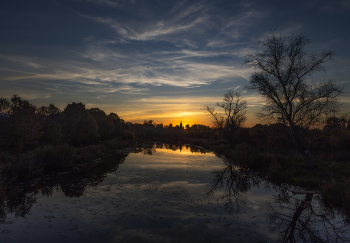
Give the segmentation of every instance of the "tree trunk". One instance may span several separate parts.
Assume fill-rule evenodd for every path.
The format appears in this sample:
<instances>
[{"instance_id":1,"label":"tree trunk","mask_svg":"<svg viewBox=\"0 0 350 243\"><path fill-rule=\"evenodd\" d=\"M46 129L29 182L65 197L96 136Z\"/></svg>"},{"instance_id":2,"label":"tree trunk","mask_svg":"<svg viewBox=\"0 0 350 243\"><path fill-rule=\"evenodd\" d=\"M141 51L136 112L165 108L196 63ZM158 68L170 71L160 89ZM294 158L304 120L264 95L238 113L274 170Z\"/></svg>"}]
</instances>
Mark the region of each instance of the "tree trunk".
<instances>
[{"instance_id":1,"label":"tree trunk","mask_svg":"<svg viewBox=\"0 0 350 243\"><path fill-rule=\"evenodd\" d=\"M290 124L290 134L292 138L293 142L298 150L302 155L304 157L306 166L311 169L315 167L310 153L310 150L304 147L302 143L299 140L296 134L294 126L291 122Z\"/></svg>"}]
</instances>

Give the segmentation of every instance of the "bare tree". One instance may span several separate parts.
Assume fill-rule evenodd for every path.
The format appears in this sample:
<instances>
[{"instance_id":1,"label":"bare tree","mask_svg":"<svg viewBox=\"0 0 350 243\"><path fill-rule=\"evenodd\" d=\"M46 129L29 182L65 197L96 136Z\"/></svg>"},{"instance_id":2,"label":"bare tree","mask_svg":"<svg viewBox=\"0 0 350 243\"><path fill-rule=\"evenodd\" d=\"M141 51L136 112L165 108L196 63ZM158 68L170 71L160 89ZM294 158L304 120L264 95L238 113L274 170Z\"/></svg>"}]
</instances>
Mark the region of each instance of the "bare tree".
<instances>
[{"instance_id":1,"label":"bare tree","mask_svg":"<svg viewBox=\"0 0 350 243\"><path fill-rule=\"evenodd\" d=\"M305 46L311 42L305 36L285 36L272 32L265 40L257 42L262 48L261 52L246 56L245 63L257 70L251 75L250 84L245 88L256 91L264 98L265 102L262 112L257 114L260 119L264 121L281 121L289 128L289 132L294 142L306 159L306 163L308 167L312 167L313 163L309 152L310 148L301 139L300 134L296 130L303 131L304 135L309 128L319 124L326 114L339 110L339 103L337 98L342 92L343 88L336 85L333 80L315 83L309 78L316 72L325 71L323 64L333 59L334 53L331 51L324 51L320 53L309 53L305 50Z\"/></svg>"},{"instance_id":2,"label":"bare tree","mask_svg":"<svg viewBox=\"0 0 350 243\"><path fill-rule=\"evenodd\" d=\"M214 107L204 106L203 110L208 114L211 120L212 124L218 128L223 131L224 135L231 144L232 146L235 132L241 127L246 120L246 116L245 115L247 106L247 102L242 100L241 94L238 92L229 91L224 97L223 102L219 103L219 102L215 105L223 109L223 112L219 113L215 112Z\"/></svg>"}]
</instances>

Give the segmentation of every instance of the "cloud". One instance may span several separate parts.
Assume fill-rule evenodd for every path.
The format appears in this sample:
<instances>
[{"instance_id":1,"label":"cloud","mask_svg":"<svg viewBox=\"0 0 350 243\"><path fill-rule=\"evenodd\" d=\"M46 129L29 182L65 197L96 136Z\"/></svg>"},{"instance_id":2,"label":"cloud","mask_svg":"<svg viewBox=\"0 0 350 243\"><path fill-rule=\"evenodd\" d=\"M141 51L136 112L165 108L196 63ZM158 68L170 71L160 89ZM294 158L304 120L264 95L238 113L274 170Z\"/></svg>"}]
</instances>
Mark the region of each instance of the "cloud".
<instances>
[{"instance_id":1,"label":"cloud","mask_svg":"<svg viewBox=\"0 0 350 243\"><path fill-rule=\"evenodd\" d=\"M148 88L136 88L128 85L124 85L116 88L109 88L105 91L108 93L114 92L118 92L128 94L140 94L138 93L148 91Z\"/></svg>"},{"instance_id":2,"label":"cloud","mask_svg":"<svg viewBox=\"0 0 350 243\"><path fill-rule=\"evenodd\" d=\"M85 0L86 2L90 2L96 4L104 4L115 7L120 6L117 1L107 0Z\"/></svg>"},{"instance_id":3,"label":"cloud","mask_svg":"<svg viewBox=\"0 0 350 243\"><path fill-rule=\"evenodd\" d=\"M18 91L14 93L23 99L27 100L42 99L48 99L52 97L52 95L47 93L32 91L33 90L28 91L22 90L18 90ZM3 98L7 98L9 99L15 94L10 94L2 96Z\"/></svg>"},{"instance_id":4,"label":"cloud","mask_svg":"<svg viewBox=\"0 0 350 243\"><path fill-rule=\"evenodd\" d=\"M96 22L104 24L108 26L116 32L121 39L128 40L146 41L153 40L159 41L162 40L173 41L176 39L181 40L175 36L181 34L183 39L183 34L192 32L201 32L203 28L207 25L209 21L208 17L204 14L206 11L203 5L199 3L194 4L181 8L174 7L167 15L152 19L142 22L138 22L136 25L134 21L125 22L127 21L122 21L109 17L92 16L85 14L79 14L79 15L93 20ZM186 41L190 44L191 40L187 37Z\"/></svg>"},{"instance_id":5,"label":"cloud","mask_svg":"<svg viewBox=\"0 0 350 243\"><path fill-rule=\"evenodd\" d=\"M135 54L128 58L118 53L102 49L99 53L96 51L102 64L91 64L87 65L83 60L78 62L70 61L48 61L43 59L35 58L38 63L45 63L45 69L39 69L33 66L28 72L24 72L19 69L11 69L15 74L0 78L3 80L8 80L12 81L21 80L64 80L89 85L93 85L105 87L111 83L115 83L121 85L128 85L128 90L131 86L138 85L146 85L161 86L166 85L171 86L192 88L210 84L218 80L226 81L230 81L235 77L244 77L246 80L250 73L250 69L239 67L239 68L224 64L218 64L194 62L190 60L185 59L189 57L205 57L219 55L224 55L227 53L194 52L183 50L179 52L167 52L159 53L160 56L151 54ZM104 90L107 92L126 91L126 89L115 89ZM115 57L122 57L126 60L110 60L110 56ZM32 63L31 58L25 58L26 63ZM171 54L181 55L172 58ZM145 91L145 89L133 89L138 91ZM23 58L19 57L19 62L22 62ZM87 57L83 53L81 57Z\"/></svg>"}]
</instances>

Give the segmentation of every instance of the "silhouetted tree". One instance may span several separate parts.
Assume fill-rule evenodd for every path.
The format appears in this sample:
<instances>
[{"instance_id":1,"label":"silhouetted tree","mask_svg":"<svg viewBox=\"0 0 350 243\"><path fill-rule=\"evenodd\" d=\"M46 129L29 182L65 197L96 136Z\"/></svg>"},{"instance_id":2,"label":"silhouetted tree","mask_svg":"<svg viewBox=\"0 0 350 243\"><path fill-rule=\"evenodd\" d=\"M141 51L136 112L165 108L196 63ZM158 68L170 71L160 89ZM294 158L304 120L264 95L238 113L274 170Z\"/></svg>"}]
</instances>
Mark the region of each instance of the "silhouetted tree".
<instances>
[{"instance_id":1,"label":"silhouetted tree","mask_svg":"<svg viewBox=\"0 0 350 243\"><path fill-rule=\"evenodd\" d=\"M10 101L5 98L0 98L0 145L4 145L6 144L8 128L9 124L10 108Z\"/></svg>"},{"instance_id":2,"label":"silhouetted tree","mask_svg":"<svg viewBox=\"0 0 350 243\"><path fill-rule=\"evenodd\" d=\"M114 129L115 129L113 121L111 118L112 117L107 116L106 113L98 108L92 108L88 110L90 114L96 121L98 125L99 129L100 140L101 139L107 139L111 138L114 133Z\"/></svg>"},{"instance_id":3,"label":"silhouetted tree","mask_svg":"<svg viewBox=\"0 0 350 243\"><path fill-rule=\"evenodd\" d=\"M163 129L163 124L161 123L159 124L158 125L157 123L156 128Z\"/></svg>"},{"instance_id":4,"label":"silhouetted tree","mask_svg":"<svg viewBox=\"0 0 350 243\"><path fill-rule=\"evenodd\" d=\"M124 120L119 118L119 116L115 113L110 113L108 116L112 121L114 125L114 132L113 136L119 136L122 132L122 130L126 128L127 125L125 124Z\"/></svg>"},{"instance_id":5,"label":"silhouetted tree","mask_svg":"<svg viewBox=\"0 0 350 243\"><path fill-rule=\"evenodd\" d=\"M36 112L36 107L31 104L26 100L21 99L18 95L13 95L11 99L10 107L8 107L8 102L2 101L3 110L5 107L7 114L8 118L3 125L5 125L4 137L3 142L8 145L8 144L16 146L20 150L22 150L24 146L38 140L40 136L40 131L41 125L38 119Z\"/></svg>"},{"instance_id":6,"label":"silhouetted tree","mask_svg":"<svg viewBox=\"0 0 350 243\"><path fill-rule=\"evenodd\" d=\"M243 101L239 92L234 93L233 91L229 91L224 97L223 102L219 103L219 101L216 105L224 110L223 114L215 112L214 107L204 106L203 110L208 113L213 125L218 128L222 130L224 135L233 147L234 145L234 136L237 131L243 124L246 120L246 116L245 116L247 105L246 101Z\"/></svg>"},{"instance_id":7,"label":"silhouetted tree","mask_svg":"<svg viewBox=\"0 0 350 243\"><path fill-rule=\"evenodd\" d=\"M43 136L42 141L45 143L57 145L61 143L62 134L61 131L61 127L59 123L61 111L55 105L51 103L48 107L44 106L37 108L37 114L39 115L41 123L43 124L42 130L43 132Z\"/></svg>"},{"instance_id":8,"label":"silhouetted tree","mask_svg":"<svg viewBox=\"0 0 350 243\"><path fill-rule=\"evenodd\" d=\"M332 51L324 51L319 54L312 53L310 54L305 50L305 46L311 42L305 36L283 36L272 32L264 41L258 41L258 44L262 47L262 51L247 56L245 63L250 66L257 70L252 74L247 88L258 92L265 99L265 104L261 113L258 113L258 117L265 121L279 121L289 126L289 132L295 144L306 159L306 165L311 168L313 164L307 145L301 139L302 134L297 134L296 129L297 125L304 133L309 128L320 123L326 114L339 108L339 104L336 99L342 92L343 88L338 86L332 81L315 83L309 78L314 72L325 71L323 64L331 60L334 55Z\"/></svg>"},{"instance_id":9,"label":"silhouetted tree","mask_svg":"<svg viewBox=\"0 0 350 243\"><path fill-rule=\"evenodd\" d=\"M55 106L55 105L51 103L48 107L44 106L39 107L37 110L37 112L39 115L48 116L59 114L61 112L60 109Z\"/></svg>"},{"instance_id":10,"label":"silhouetted tree","mask_svg":"<svg viewBox=\"0 0 350 243\"><path fill-rule=\"evenodd\" d=\"M72 103L67 105L62 114L62 132L65 140L69 143L75 145L80 145L92 143L98 141L99 137L98 129L98 125L96 121L89 113L85 108L85 105L81 103L76 103Z\"/></svg>"},{"instance_id":11,"label":"silhouetted tree","mask_svg":"<svg viewBox=\"0 0 350 243\"><path fill-rule=\"evenodd\" d=\"M11 106L10 101L8 99L4 98L0 98L0 114L9 114Z\"/></svg>"}]
</instances>

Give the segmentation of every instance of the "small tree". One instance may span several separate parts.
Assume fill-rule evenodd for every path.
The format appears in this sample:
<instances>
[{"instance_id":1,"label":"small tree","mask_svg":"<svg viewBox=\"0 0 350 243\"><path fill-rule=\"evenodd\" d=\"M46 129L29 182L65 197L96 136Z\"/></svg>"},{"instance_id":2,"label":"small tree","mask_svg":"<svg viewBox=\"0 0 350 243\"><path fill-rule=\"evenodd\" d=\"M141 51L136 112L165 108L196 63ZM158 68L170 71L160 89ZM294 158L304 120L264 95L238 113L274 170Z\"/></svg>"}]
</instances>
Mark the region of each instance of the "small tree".
<instances>
[{"instance_id":1,"label":"small tree","mask_svg":"<svg viewBox=\"0 0 350 243\"><path fill-rule=\"evenodd\" d=\"M311 167L313 164L309 151L308 145L301 138L310 127L317 125L323 120L326 114L339 109L339 105L337 98L342 92L343 88L337 86L332 80L328 81L316 83L308 79L314 72L325 71L323 64L331 60L334 55L332 51L324 51L318 54L305 52L305 46L311 42L305 36L283 36L273 32L264 40L257 43L263 48L260 52L246 56L245 63L257 70L251 75L250 84L246 88L256 91L264 98L265 102L262 112L257 114L259 118L265 121L279 121L285 124L289 128L289 132L294 142L305 157L307 166Z\"/></svg>"},{"instance_id":2,"label":"small tree","mask_svg":"<svg viewBox=\"0 0 350 243\"><path fill-rule=\"evenodd\" d=\"M243 124L246 120L246 116L245 116L247 105L246 101L243 101L239 92L229 91L224 97L223 102L219 103L219 102L215 105L223 109L223 112L219 113L215 112L214 107L204 106L203 110L208 114L213 125L219 129L222 130L224 135L233 147L234 145L234 137L237 131Z\"/></svg>"}]
</instances>

